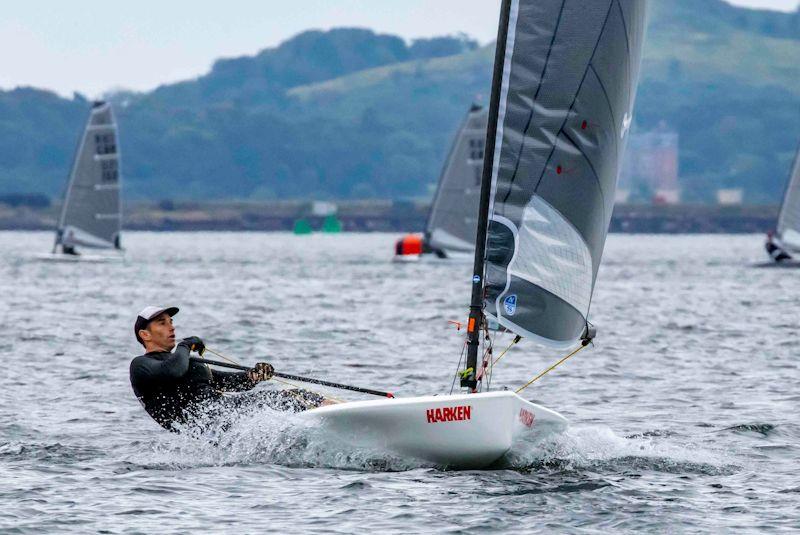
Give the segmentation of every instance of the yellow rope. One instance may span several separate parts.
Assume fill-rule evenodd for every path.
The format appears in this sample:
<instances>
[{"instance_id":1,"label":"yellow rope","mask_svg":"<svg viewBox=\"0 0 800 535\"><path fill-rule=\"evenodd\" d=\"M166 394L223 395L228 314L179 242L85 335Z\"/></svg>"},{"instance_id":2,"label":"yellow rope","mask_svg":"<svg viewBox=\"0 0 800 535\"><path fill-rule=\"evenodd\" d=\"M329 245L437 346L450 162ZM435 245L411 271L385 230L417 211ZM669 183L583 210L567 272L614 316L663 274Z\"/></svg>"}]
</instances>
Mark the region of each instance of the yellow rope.
<instances>
[{"instance_id":1,"label":"yellow rope","mask_svg":"<svg viewBox=\"0 0 800 535\"><path fill-rule=\"evenodd\" d=\"M492 363L492 367L508 352L511 348L521 340L521 336L515 336L515 337L508 347L505 348L501 353Z\"/></svg>"},{"instance_id":2,"label":"yellow rope","mask_svg":"<svg viewBox=\"0 0 800 535\"><path fill-rule=\"evenodd\" d=\"M204 352L206 351L227 361L234 364L241 365L241 364L234 359L225 356L207 347L206 347Z\"/></svg>"},{"instance_id":3,"label":"yellow rope","mask_svg":"<svg viewBox=\"0 0 800 535\"><path fill-rule=\"evenodd\" d=\"M516 390L516 393L519 393L548 373L564 362L571 357L576 354L587 346L589 344L583 344L574 351L557 362L535 377L523 386Z\"/></svg>"}]
</instances>

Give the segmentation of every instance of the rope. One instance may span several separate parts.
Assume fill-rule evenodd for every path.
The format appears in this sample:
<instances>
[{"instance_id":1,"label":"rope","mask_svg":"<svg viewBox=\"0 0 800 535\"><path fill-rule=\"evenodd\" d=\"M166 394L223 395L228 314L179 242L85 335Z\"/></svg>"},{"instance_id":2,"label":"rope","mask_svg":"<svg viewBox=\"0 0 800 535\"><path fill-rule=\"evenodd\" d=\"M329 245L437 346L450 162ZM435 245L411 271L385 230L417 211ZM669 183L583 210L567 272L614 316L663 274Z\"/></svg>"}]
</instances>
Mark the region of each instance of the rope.
<instances>
[{"instance_id":1,"label":"rope","mask_svg":"<svg viewBox=\"0 0 800 535\"><path fill-rule=\"evenodd\" d=\"M241 363L240 363L234 359L228 357L206 347L204 352L206 351L227 361L234 364L241 365Z\"/></svg>"},{"instance_id":2,"label":"rope","mask_svg":"<svg viewBox=\"0 0 800 535\"><path fill-rule=\"evenodd\" d=\"M587 346L588 342L583 344L574 351L557 362L535 377L523 386L516 390L517 395L518 394L542 377L570 358L579 352Z\"/></svg>"},{"instance_id":3,"label":"rope","mask_svg":"<svg viewBox=\"0 0 800 535\"><path fill-rule=\"evenodd\" d=\"M516 344L521 340L521 336L517 335L513 340L501 353L492 363L492 367Z\"/></svg>"},{"instance_id":4,"label":"rope","mask_svg":"<svg viewBox=\"0 0 800 535\"><path fill-rule=\"evenodd\" d=\"M457 365L456 372L454 375L449 394L452 395L454 389L456 378L458 378L460 374L459 369L460 371L460 366L464 356L467 346L467 342L463 342L462 351Z\"/></svg>"},{"instance_id":5,"label":"rope","mask_svg":"<svg viewBox=\"0 0 800 535\"><path fill-rule=\"evenodd\" d=\"M331 399L338 402L342 402L343 400L330 395L325 396L308 388L304 388L292 383L273 376L271 380L288 385L296 389L303 389L327 399ZM204 352L208 352L233 364L242 365L234 359L230 358L207 347L206 347ZM289 393L293 395L308 406L307 402L294 392Z\"/></svg>"}]
</instances>

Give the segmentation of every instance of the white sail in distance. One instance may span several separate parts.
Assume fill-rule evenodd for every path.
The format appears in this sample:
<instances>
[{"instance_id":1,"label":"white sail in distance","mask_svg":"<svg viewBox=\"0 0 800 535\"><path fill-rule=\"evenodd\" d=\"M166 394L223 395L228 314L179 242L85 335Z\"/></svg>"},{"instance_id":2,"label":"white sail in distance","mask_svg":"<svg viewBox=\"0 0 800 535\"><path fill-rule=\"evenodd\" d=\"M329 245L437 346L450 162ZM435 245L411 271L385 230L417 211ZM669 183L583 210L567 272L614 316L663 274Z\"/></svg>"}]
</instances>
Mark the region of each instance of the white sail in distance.
<instances>
[{"instance_id":1,"label":"white sail in distance","mask_svg":"<svg viewBox=\"0 0 800 535\"><path fill-rule=\"evenodd\" d=\"M454 253L474 253L474 247L477 225L484 154L484 148L489 110L477 105L473 105L461 125L456 135L441 174L437 189L426 224L425 239L428 248L445 257L450 256Z\"/></svg>"},{"instance_id":2,"label":"white sail in distance","mask_svg":"<svg viewBox=\"0 0 800 535\"><path fill-rule=\"evenodd\" d=\"M792 167L780 210L776 230L776 238L782 246L792 253L800 253L800 147L798 147Z\"/></svg>"},{"instance_id":3,"label":"white sail in distance","mask_svg":"<svg viewBox=\"0 0 800 535\"><path fill-rule=\"evenodd\" d=\"M67 250L82 247L102 249L113 248L120 249L121 213L120 190L121 185L119 148L117 138L117 127L110 104L103 102L95 102L92 108L75 156L58 224L56 244Z\"/></svg>"}]
</instances>

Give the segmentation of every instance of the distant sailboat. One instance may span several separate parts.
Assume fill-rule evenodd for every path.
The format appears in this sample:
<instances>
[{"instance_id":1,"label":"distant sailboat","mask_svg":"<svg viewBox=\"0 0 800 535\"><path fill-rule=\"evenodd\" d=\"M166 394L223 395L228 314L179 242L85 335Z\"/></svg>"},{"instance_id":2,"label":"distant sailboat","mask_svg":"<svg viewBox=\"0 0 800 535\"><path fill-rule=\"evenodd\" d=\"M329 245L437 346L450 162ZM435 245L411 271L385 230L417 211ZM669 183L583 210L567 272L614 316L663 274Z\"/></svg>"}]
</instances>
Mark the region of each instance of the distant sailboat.
<instances>
[{"instance_id":1,"label":"distant sailboat","mask_svg":"<svg viewBox=\"0 0 800 535\"><path fill-rule=\"evenodd\" d=\"M563 416L506 390L489 391L494 362L488 324L492 319L518 336L511 345L526 337L552 347L577 348L561 362L589 343L595 334L587 319L613 207L618 173L631 122L645 27L646 0L504 0L501 10L479 206L465 364L457 373L465 393L336 404L305 412L303 416L359 445L378 447L441 464L480 468L500 458L522 439L533 439L567 424ZM516 390L521 392L541 375ZM401 325L396 330L401 337L405 328Z\"/></svg>"},{"instance_id":2,"label":"distant sailboat","mask_svg":"<svg viewBox=\"0 0 800 535\"><path fill-rule=\"evenodd\" d=\"M477 218L483 165L484 149L488 118L488 110L478 105L473 105L462 123L454 140L442 171L430 211L423 236L415 234L405 236L396 243L395 252L398 259L413 258L425 254L430 254L440 258L462 258L469 261L474 254L474 242L477 225Z\"/></svg>"},{"instance_id":3,"label":"distant sailboat","mask_svg":"<svg viewBox=\"0 0 800 535\"><path fill-rule=\"evenodd\" d=\"M797 255L800 255L800 146L795 156L791 172L785 191L775 231L768 234L765 247L772 260L777 263L788 263L800 265L796 260Z\"/></svg>"},{"instance_id":4,"label":"distant sailboat","mask_svg":"<svg viewBox=\"0 0 800 535\"><path fill-rule=\"evenodd\" d=\"M99 261L122 259L122 255L89 255L81 253L80 249L110 250L121 251L120 234L121 230L120 173L120 161L116 125L110 104L103 102L94 102L89 118L75 156L60 215L53 250L50 255L39 257L57 260L76 260Z\"/></svg>"}]
</instances>

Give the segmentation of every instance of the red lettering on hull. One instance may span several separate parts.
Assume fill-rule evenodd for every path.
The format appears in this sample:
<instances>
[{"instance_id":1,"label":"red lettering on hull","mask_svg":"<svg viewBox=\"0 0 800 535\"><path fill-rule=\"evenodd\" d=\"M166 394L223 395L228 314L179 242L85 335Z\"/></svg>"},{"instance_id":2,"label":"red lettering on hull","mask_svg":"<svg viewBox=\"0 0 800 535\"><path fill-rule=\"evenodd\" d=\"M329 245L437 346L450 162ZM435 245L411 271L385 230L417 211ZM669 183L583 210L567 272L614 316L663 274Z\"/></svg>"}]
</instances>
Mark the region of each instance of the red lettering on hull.
<instances>
[{"instance_id":1,"label":"red lettering on hull","mask_svg":"<svg viewBox=\"0 0 800 535\"><path fill-rule=\"evenodd\" d=\"M535 415L531 412L523 408L520 407L519 418L523 425L527 427L532 427L535 419Z\"/></svg>"},{"instance_id":2,"label":"red lettering on hull","mask_svg":"<svg viewBox=\"0 0 800 535\"><path fill-rule=\"evenodd\" d=\"M426 418L428 423L433 423L457 421L471 420L471 406L467 405L468 406L460 406L431 409L426 409Z\"/></svg>"}]
</instances>

